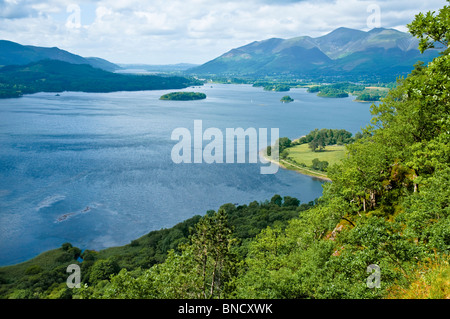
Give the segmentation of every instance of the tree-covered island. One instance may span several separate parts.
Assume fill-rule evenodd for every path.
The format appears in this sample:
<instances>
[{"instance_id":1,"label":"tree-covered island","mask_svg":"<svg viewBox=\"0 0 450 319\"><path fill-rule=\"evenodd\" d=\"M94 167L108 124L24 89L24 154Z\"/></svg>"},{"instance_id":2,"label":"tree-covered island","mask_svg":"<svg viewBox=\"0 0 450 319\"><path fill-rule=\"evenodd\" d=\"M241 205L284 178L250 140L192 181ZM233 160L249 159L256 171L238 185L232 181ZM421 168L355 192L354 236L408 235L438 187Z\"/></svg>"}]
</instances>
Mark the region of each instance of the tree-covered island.
<instances>
[{"instance_id":1,"label":"tree-covered island","mask_svg":"<svg viewBox=\"0 0 450 319\"><path fill-rule=\"evenodd\" d=\"M160 97L160 100L167 100L184 101L197 100L206 99L206 94L197 92L174 92L166 94L165 94Z\"/></svg>"},{"instance_id":2,"label":"tree-covered island","mask_svg":"<svg viewBox=\"0 0 450 319\"><path fill-rule=\"evenodd\" d=\"M285 95L287 96L283 96L280 101L284 103L289 103L294 101L295 100L290 97L291 96Z\"/></svg>"}]
</instances>

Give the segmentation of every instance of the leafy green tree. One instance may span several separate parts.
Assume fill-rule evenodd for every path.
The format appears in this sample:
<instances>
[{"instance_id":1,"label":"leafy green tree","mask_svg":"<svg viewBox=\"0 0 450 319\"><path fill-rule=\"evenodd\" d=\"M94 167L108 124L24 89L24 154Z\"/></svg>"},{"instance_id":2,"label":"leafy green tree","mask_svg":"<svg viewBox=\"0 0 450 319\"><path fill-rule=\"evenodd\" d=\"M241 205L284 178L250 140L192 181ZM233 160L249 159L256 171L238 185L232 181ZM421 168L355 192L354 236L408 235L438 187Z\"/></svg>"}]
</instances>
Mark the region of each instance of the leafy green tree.
<instances>
[{"instance_id":1,"label":"leafy green tree","mask_svg":"<svg viewBox=\"0 0 450 319\"><path fill-rule=\"evenodd\" d=\"M232 251L233 237L229 226L225 209L219 209L218 213L207 214L196 224L188 244L181 245L180 254L176 254L173 250L169 251L168 257L163 263L153 266L149 271L145 280L141 277L137 278L138 282L142 281L158 298L221 298L227 295L235 274L234 255Z\"/></svg>"},{"instance_id":2,"label":"leafy green tree","mask_svg":"<svg viewBox=\"0 0 450 319\"><path fill-rule=\"evenodd\" d=\"M318 140L315 139L313 140L308 143L308 147L314 152L316 151L319 146Z\"/></svg>"},{"instance_id":3,"label":"leafy green tree","mask_svg":"<svg viewBox=\"0 0 450 319\"><path fill-rule=\"evenodd\" d=\"M292 143L292 142L289 138L285 137L283 137L278 139L279 147L279 153L281 154L285 149L290 147Z\"/></svg>"},{"instance_id":4,"label":"leafy green tree","mask_svg":"<svg viewBox=\"0 0 450 319\"><path fill-rule=\"evenodd\" d=\"M450 6L444 6L437 15L433 12L430 11L425 14L421 13L415 16L415 20L411 23L407 25L409 32L420 39L419 49L422 53L429 48L434 48L436 43L439 43L446 48L448 47L448 42L450 38Z\"/></svg>"},{"instance_id":5,"label":"leafy green tree","mask_svg":"<svg viewBox=\"0 0 450 319\"><path fill-rule=\"evenodd\" d=\"M195 230L190 240L191 242L190 246L193 251L195 260L200 266L201 276L203 285L202 290L204 298L208 298L221 297L226 290L227 282L233 277L233 255L231 251L231 247L233 242L232 231L228 223L228 218L225 209L221 208L218 212L211 216L206 216L195 225Z\"/></svg>"},{"instance_id":6,"label":"leafy green tree","mask_svg":"<svg viewBox=\"0 0 450 319\"><path fill-rule=\"evenodd\" d=\"M298 207L300 203L300 202L301 201L296 198L288 196L285 196L284 198L283 207Z\"/></svg>"},{"instance_id":7,"label":"leafy green tree","mask_svg":"<svg viewBox=\"0 0 450 319\"><path fill-rule=\"evenodd\" d=\"M322 171L326 171L329 164L327 161L321 161L317 158L314 158L312 161L312 168L316 170Z\"/></svg>"},{"instance_id":8,"label":"leafy green tree","mask_svg":"<svg viewBox=\"0 0 450 319\"><path fill-rule=\"evenodd\" d=\"M271 199L270 202L271 203L277 205L281 207L283 199L282 198L279 194L274 195Z\"/></svg>"}]
</instances>

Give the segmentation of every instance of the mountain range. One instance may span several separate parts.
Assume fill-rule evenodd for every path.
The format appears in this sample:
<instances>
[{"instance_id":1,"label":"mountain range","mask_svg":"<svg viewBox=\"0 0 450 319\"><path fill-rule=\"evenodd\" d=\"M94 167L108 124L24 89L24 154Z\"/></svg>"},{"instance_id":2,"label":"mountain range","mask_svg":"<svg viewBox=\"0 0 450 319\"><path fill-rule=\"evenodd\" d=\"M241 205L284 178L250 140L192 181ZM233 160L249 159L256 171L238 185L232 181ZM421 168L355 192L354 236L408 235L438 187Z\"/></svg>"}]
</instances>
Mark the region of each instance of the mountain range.
<instances>
[{"instance_id":1,"label":"mountain range","mask_svg":"<svg viewBox=\"0 0 450 319\"><path fill-rule=\"evenodd\" d=\"M422 55L418 49L418 40L411 35L394 29L377 28L367 32L348 28L339 28L325 35L315 38L303 36L288 39L274 38L253 42L238 48L233 49L218 57L202 65L187 70L190 74L217 76L247 76L251 77L272 76L291 76L307 78L328 77L352 79L378 78L380 80L392 80L401 75L407 75L412 69L414 64L419 60L428 62L440 54L438 50L428 50Z\"/></svg>"},{"instance_id":2,"label":"mountain range","mask_svg":"<svg viewBox=\"0 0 450 319\"><path fill-rule=\"evenodd\" d=\"M83 57L55 47L50 47L52 48L26 45L22 45L11 41L4 40L0 40L0 66L11 65L24 65L42 60L57 60L74 64L88 64L95 68L97 68L112 72L121 69L119 66L101 58L93 57Z\"/></svg>"},{"instance_id":3,"label":"mountain range","mask_svg":"<svg viewBox=\"0 0 450 319\"><path fill-rule=\"evenodd\" d=\"M392 29L377 28L369 31L363 31L341 27L321 37L301 36L288 39L274 38L250 43L241 47L235 48L204 64L197 66L186 64L180 64L165 66L141 65L117 65L101 58L91 57L83 57L55 47L50 48L25 45L0 39L0 66L15 65L24 65L43 60L57 60L73 64L87 64L100 69L111 72L132 68L137 68L153 72L181 72L188 75L206 76L247 77L251 78L272 77L290 77L328 81L359 80L391 82L399 76L405 76L413 69L413 65L419 60L427 63L440 54L438 49L428 50L422 55L418 49L418 40L408 33Z\"/></svg>"}]
</instances>

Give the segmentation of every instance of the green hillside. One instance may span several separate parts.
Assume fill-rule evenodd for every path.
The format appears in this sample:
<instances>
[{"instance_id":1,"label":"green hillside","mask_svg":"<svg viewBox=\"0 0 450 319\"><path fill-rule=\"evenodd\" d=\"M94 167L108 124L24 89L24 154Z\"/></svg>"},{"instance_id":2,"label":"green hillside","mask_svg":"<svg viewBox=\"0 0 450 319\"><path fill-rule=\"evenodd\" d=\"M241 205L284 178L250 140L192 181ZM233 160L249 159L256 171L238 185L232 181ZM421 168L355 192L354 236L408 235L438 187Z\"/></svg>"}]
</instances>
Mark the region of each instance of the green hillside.
<instances>
[{"instance_id":1,"label":"green hillside","mask_svg":"<svg viewBox=\"0 0 450 319\"><path fill-rule=\"evenodd\" d=\"M6 66L0 69L0 97L17 97L23 94L27 94L39 92L54 92L73 91L96 92L132 91L145 90L178 89L185 88L192 85L197 85L202 84L198 81L176 76L167 77L152 75L137 75L113 73L95 68L86 64L73 64L56 60L45 60L22 66Z\"/></svg>"},{"instance_id":2,"label":"green hillside","mask_svg":"<svg viewBox=\"0 0 450 319\"><path fill-rule=\"evenodd\" d=\"M23 65L44 60L57 60L74 64L88 64L96 68L97 68L112 72L121 68L119 66L104 59L93 57L86 58L55 47L50 48L24 45L10 41L0 40L0 65Z\"/></svg>"}]
</instances>

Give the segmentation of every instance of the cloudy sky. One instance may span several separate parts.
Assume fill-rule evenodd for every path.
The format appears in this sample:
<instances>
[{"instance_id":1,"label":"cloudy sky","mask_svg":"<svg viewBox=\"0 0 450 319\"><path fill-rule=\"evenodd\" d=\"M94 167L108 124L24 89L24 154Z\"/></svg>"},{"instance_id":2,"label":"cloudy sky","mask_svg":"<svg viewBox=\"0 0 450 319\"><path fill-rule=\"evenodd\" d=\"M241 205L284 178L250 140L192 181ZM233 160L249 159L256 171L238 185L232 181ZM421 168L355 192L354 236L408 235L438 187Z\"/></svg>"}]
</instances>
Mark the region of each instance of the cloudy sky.
<instances>
[{"instance_id":1,"label":"cloudy sky","mask_svg":"<svg viewBox=\"0 0 450 319\"><path fill-rule=\"evenodd\" d=\"M279 1L261 0L89 0L82 1L66 0L0 0L0 39L9 40L23 44L50 47L57 47L86 57L93 56L104 58L116 63L172 64L181 62L201 64L218 56L235 47L241 46L253 41L274 37L285 38L307 35L315 37L323 35L339 27L348 27L367 31L374 27L395 28L402 31L406 31L405 25L411 21L417 13L440 9L448 2L441 0L399 0L395 1L383 0L376 1L358 0L283 0Z\"/></svg>"}]
</instances>

